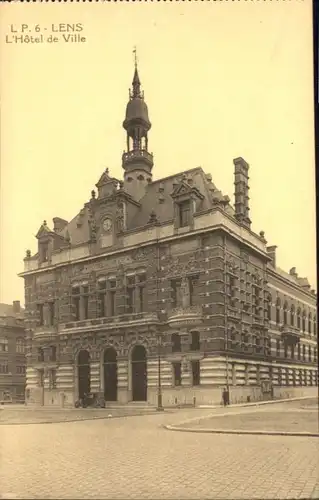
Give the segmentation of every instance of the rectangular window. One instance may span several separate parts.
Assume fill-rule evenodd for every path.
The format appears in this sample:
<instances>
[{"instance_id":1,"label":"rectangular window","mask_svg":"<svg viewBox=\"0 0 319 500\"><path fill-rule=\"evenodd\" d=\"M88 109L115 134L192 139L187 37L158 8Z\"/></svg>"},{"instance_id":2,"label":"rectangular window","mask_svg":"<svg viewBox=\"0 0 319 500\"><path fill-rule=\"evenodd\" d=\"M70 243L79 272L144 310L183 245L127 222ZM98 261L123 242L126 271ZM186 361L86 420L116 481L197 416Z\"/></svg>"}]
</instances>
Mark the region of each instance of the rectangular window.
<instances>
[{"instance_id":1,"label":"rectangular window","mask_svg":"<svg viewBox=\"0 0 319 500\"><path fill-rule=\"evenodd\" d=\"M5 336L5 338L0 338L0 351L3 352L8 352L8 340Z\"/></svg>"},{"instance_id":2,"label":"rectangular window","mask_svg":"<svg viewBox=\"0 0 319 500\"><path fill-rule=\"evenodd\" d=\"M50 302L49 305L49 318L50 324L52 327L55 323L55 302Z\"/></svg>"},{"instance_id":3,"label":"rectangular window","mask_svg":"<svg viewBox=\"0 0 319 500\"><path fill-rule=\"evenodd\" d=\"M89 317L89 290L88 286L83 286L82 290L83 310L83 319L88 319Z\"/></svg>"},{"instance_id":4,"label":"rectangular window","mask_svg":"<svg viewBox=\"0 0 319 500\"><path fill-rule=\"evenodd\" d=\"M299 361L301 357L301 348L300 343L298 343L297 350L297 357Z\"/></svg>"},{"instance_id":5,"label":"rectangular window","mask_svg":"<svg viewBox=\"0 0 319 500\"><path fill-rule=\"evenodd\" d=\"M280 355L280 340L277 339L276 342L276 356L279 357Z\"/></svg>"},{"instance_id":6,"label":"rectangular window","mask_svg":"<svg viewBox=\"0 0 319 500\"><path fill-rule=\"evenodd\" d=\"M196 360L191 362L192 370L192 384L193 386L197 386L200 385L200 361Z\"/></svg>"},{"instance_id":7,"label":"rectangular window","mask_svg":"<svg viewBox=\"0 0 319 500\"><path fill-rule=\"evenodd\" d=\"M179 334L175 333L176 334L172 334L171 338L172 348L172 352L181 352L181 338Z\"/></svg>"},{"instance_id":8,"label":"rectangular window","mask_svg":"<svg viewBox=\"0 0 319 500\"><path fill-rule=\"evenodd\" d=\"M280 308L278 305L276 308L276 324L279 325L280 323Z\"/></svg>"},{"instance_id":9,"label":"rectangular window","mask_svg":"<svg viewBox=\"0 0 319 500\"><path fill-rule=\"evenodd\" d=\"M26 367L24 366L16 366L16 370L17 374L21 375L25 375L26 371Z\"/></svg>"},{"instance_id":10,"label":"rectangular window","mask_svg":"<svg viewBox=\"0 0 319 500\"><path fill-rule=\"evenodd\" d=\"M51 362L55 362L57 358L56 353L57 351L56 346L51 346L50 359Z\"/></svg>"},{"instance_id":11,"label":"rectangular window","mask_svg":"<svg viewBox=\"0 0 319 500\"><path fill-rule=\"evenodd\" d=\"M193 351L199 351L200 349L200 336L199 332L192 332L191 335L191 343L190 350Z\"/></svg>"},{"instance_id":12,"label":"rectangular window","mask_svg":"<svg viewBox=\"0 0 319 500\"><path fill-rule=\"evenodd\" d=\"M44 350L42 348L38 348L38 354L37 356L38 362L44 362Z\"/></svg>"},{"instance_id":13,"label":"rectangular window","mask_svg":"<svg viewBox=\"0 0 319 500\"><path fill-rule=\"evenodd\" d=\"M41 261L42 262L47 262L48 260L48 250L49 246L48 243L41 243L40 247Z\"/></svg>"},{"instance_id":14,"label":"rectangular window","mask_svg":"<svg viewBox=\"0 0 319 500\"><path fill-rule=\"evenodd\" d=\"M288 356L288 349L287 345L284 345L284 357L287 358Z\"/></svg>"},{"instance_id":15,"label":"rectangular window","mask_svg":"<svg viewBox=\"0 0 319 500\"><path fill-rule=\"evenodd\" d=\"M126 312L129 313L133 313L134 311L134 300L135 280L135 276L129 276L127 277L126 286Z\"/></svg>"},{"instance_id":16,"label":"rectangular window","mask_svg":"<svg viewBox=\"0 0 319 500\"><path fill-rule=\"evenodd\" d=\"M235 296L236 292L235 286L236 282L234 277L233 276L229 276L229 293L232 298Z\"/></svg>"},{"instance_id":17,"label":"rectangular window","mask_svg":"<svg viewBox=\"0 0 319 500\"><path fill-rule=\"evenodd\" d=\"M38 323L39 326L43 326L44 324L44 319L43 308L43 304L37 304Z\"/></svg>"},{"instance_id":18,"label":"rectangular window","mask_svg":"<svg viewBox=\"0 0 319 500\"><path fill-rule=\"evenodd\" d=\"M79 321L80 319L80 288L78 287L73 287L72 290L72 300L73 312L75 321Z\"/></svg>"},{"instance_id":19,"label":"rectangular window","mask_svg":"<svg viewBox=\"0 0 319 500\"><path fill-rule=\"evenodd\" d=\"M116 306L116 280L110 280L109 283L109 296L110 312L110 316L115 316Z\"/></svg>"},{"instance_id":20,"label":"rectangular window","mask_svg":"<svg viewBox=\"0 0 319 500\"><path fill-rule=\"evenodd\" d=\"M98 283L98 313L99 317L105 317L106 315L105 299L106 297L106 281L101 281L99 282Z\"/></svg>"},{"instance_id":21,"label":"rectangular window","mask_svg":"<svg viewBox=\"0 0 319 500\"><path fill-rule=\"evenodd\" d=\"M312 357L311 346L308 346L308 359L310 363L312 361Z\"/></svg>"},{"instance_id":22,"label":"rectangular window","mask_svg":"<svg viewBox=\"0 0 319 500\"><path fill-rule=\"evenodd\" d=\"M171 290L172 288L171 295L171 300L172 308L178 307L180 304L180 298L181 280L179 279L173 279L175 280L171 280Z\"/></svg>"},{"instance_id":23,"label":"rectangular window","mask_svg":"<svg viewBox=\"0 0 319 500\"><path fill-rule=\"evenodd\" d=\"M189 284L189 294L190 306L194 305L195 292L197 283L198 283L198 276L191 276L188 278Z\"/></svg>"},{"instance_id":24,"label":"rectangular window","mask_svg":"<svg viewBox=\"0 0 319 500\"><path fill-rule=\"evenodd\" d=\"M190 222L190 202L188 201L186 201L179 204L179 226L182 227L189 226Z\"/></svg>"},{"instance_id":25,"label":"rectangular window","mask_svg":"<svg viewBox=\"0 0 319 500\"><path fill-rule=\"evenodd\" d=\"M140 312L144 312L145 310L145 303L144 298L145 294L146 274L144 273L137 275L137 282L139 294L139 308Z\"/></svg>"},{"instance_id":26,"label":"rectangular window","mask_svg":"<svg viewBox=\"0 0 319 500\"><path fill-rule=\"evenodd\" d=\"M20 354L24 354L25 352L25 344L24 339L18 338L16 342L16 352Z\"/></svg>"},{"instance_id":27,"label":"rectangular window","mask_svg":"<svg viewBox=\"0 0 319 500\"><path fill-rule=\"evenodd\" d=\"M8 374L9 370L8 371L8 366L7 361L6 363L5 361L0 364L0 373L4 374Z\"/></svg>"},{"instance_id":28,"label":"rectangular window","mask_svg":"<svg viewBox=\"0 0 319 500\"><path fill-rule=\"evenodd\" d=\"M180 386L181 384L181 363L179 362L175 362L177 363L173 363L174 381L174 385L176 386Z\"/></svg>"}]
</instances>

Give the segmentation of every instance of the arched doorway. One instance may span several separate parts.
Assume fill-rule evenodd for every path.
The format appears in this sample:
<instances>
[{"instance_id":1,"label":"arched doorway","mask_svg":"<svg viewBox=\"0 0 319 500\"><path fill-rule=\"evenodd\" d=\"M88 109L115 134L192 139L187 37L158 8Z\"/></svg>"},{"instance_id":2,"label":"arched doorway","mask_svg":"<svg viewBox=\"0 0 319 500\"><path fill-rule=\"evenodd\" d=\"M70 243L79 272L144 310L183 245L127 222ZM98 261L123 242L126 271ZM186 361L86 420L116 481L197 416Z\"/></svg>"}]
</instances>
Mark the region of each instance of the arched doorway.
<instances>
[{"instance_id":1,"label":"arched doorway","mask_svg":"<svg viewBox=\"0 0 319 500\"><path fill-rule=\"evenodd\" d=\"M81 350L78 355L78 386L79 398L83 398L84 394L90 393L90 353L86 350Z\"/></svg>"},{"instance_id":2,"label":"arched doorway","mask_svg":"<svg viewBox=\"0 0 319 500\"><path fill-rule=\"evenodd\" d=\"M133 401L147 401L147 369L146 350L142 345L138 345L133 348L131 357L132 377L132 397Z\"/></svg>"},{"instance_id":3,"label":"arched doorway","mask_svg":"<svg viewBox=\"0 0 319 500\"><path fill-rule=\"evenodd\" d=\"M104 368L104 397L105 401L117 401L117 354L114 348L107 348L104 352L103 364Z\"/></svg>"}]
</instances>

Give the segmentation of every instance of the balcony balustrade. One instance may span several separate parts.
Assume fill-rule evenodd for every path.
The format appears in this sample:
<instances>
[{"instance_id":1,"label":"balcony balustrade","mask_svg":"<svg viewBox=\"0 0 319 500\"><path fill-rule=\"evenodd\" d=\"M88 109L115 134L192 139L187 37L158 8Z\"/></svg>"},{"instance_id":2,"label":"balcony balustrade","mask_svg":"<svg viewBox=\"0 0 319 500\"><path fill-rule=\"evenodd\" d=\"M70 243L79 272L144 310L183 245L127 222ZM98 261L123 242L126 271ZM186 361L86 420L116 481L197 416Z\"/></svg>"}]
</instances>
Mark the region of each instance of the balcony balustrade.
<instances>
[{"instance_id":1,"label":"balcony balustrade","mask_svg":"<svg viewBox=\"0 0 319 500\"><path fill-rule=\"evenodd\" d=\"M188 326L197 326L202 323L203 319L202 306L196 306L180 307L174 308L167 313L168 323L170 327L175 328L180 328Z\"/></svg>"},{"instance_id":2,"label":"balcony balustrade","mask_svg":"<svg viewBox=\"0 0 319 500\"><path fill-rule=\"evenodd\" d=\"M296 345L299 341L302 335L299 329L291 325L283 324L280 329L281 331L281 336L284 341L287 345Z\"/></svg>"},{"instance_id":3,"label":"balcony balustrade","mask_svg":"<svg viewBox=\"0 0 319 500\"><path fill-rule=\"evenodd\" d=\"M33 339L38 341L45 342L55 341L58 335L58 331L57 326L53 325L49 326L47 325L44 325L36 327L33 333Z\"/></svg>"},{"instance_id":4,"label":"balcony balustrade","mask_svg":"<svg viewBox=\"0 0 319 500\"><path fill-rule=\"evenodd\" d=\"M70 330L79 331L83 330L88 331L94 331L102 329L122 328L143 325L153 325L159 322L157 314L148 312L143 312L139 313L132 313L115 316L96 318L76 321L72 321L65 323L59 325L59 332L62 334Z\"/></svg>"},{"instance_id":5,"label":"balcony balustrade","mask_svg":"<svg viewBox=\"0 0 319 500\"><path fill-rule=\"evenodd\" d=\"M146 160L149 165L153 167L153 155L147 151L145 150L132 150L134 151L124 152L122 156L122 163L123 167L128 165L131 163L135 163L140 159Z\"/></svg>"}]
</instances>

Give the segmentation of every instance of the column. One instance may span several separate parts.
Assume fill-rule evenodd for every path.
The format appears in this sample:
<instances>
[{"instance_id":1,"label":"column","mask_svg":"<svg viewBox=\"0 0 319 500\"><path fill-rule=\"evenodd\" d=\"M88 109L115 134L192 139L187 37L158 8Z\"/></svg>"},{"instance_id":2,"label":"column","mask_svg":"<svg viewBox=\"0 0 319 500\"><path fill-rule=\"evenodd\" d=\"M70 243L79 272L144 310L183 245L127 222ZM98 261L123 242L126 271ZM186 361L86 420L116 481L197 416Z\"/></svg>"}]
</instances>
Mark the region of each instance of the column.
<instances>
[{"instance_id":1,"label":"column","mask_svg":"<svg viewBox=\"0 0 319 500\"><path fill-rule=\"evenodd\" d=\"M91 351L90 356L90 389L91 393L99 393L101 384L100 383L101 365L100 352L96 351Z\"/></svg>"},{"instance_id":2,"label":"column","mask_svg":"<svg viewBox=\"0 0 319 500\"><path fill-rule=\"evenodd\" d=\"M118 401L122 403L126 403L130 400L129 383L129 363L127 358L119 358L118 356L117 363L117 375L118 391L117 389L118 397Z\"/></svg>"}]
</instances>

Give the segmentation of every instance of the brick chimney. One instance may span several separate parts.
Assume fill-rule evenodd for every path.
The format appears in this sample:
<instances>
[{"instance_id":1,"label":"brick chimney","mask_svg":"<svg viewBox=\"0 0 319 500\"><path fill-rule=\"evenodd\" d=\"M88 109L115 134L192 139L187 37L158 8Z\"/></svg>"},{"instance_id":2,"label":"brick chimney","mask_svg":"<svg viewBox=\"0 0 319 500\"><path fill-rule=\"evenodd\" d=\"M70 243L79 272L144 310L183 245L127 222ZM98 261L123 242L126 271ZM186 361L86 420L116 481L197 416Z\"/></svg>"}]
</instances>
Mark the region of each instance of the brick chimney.
<instances>
[{"instance_id":1,"label":"brick chimney","mask_svg":"<svg viewBox=\"0 0 319 500\"><path fill-rule=\"evenodd\" d=\"M61 218L57 217L56 216L53 220L54 228L53 227L54 232L60 232L68 223L69 222Z\"/></svg>"},{"instance_id":2,"label":"brick chimney","mask_svg":"<svg viewBox=\"0 0 319 500\"><path fill-rule=\"evenodd\" d=\"M15 314L19 314L20 312L20 301L18 300L14 301L13 302L13 313Z\"/></svg>"},{"instance_id":3,"label":"brick chimney","mask_svg":"<svg viewBox=\"0 0 319 500\"><path fill-rule=\"evenodd\" d=\"M296 279L298 276L298 275L296 271L296 267L294 267L290 269L289 273L290 275L295 277Z\"/></svg>"},{"instance_id":4,"label":"brick chimney","mask_svg":"<svg viewBox=\"0 0 319 500\"><path fill-rule=\"evenodd\" d=\"M273 245L275 246L271 246L267 247L267 252L269 256L271 259L271 263L274 268L276 268L276 252L277 246Z\"/></svg>"},{"instance_id":5,"label":"brick chimney","mask_svg":"<svg viewBox=\"0 0 319 500\"><path fill-rule=\"evenodd\" d=\"M249 169L249 164L242 158L240 157L233 160L235 168L234 177L235 193L235 217L240 223L248 228L251 226L251 221L249 217L249 187L248 183L249 179L248 173Z\"/></svg>"}]
</instances>

